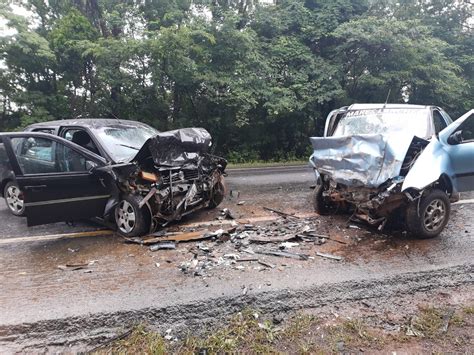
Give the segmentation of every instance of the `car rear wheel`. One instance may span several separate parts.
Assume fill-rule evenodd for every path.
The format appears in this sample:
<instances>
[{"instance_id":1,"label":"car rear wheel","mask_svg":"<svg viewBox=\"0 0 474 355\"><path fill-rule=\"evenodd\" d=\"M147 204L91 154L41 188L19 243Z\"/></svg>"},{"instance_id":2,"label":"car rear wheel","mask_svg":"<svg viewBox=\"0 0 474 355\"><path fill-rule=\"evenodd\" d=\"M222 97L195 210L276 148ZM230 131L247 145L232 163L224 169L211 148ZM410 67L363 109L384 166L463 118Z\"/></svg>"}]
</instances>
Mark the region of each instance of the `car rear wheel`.
<instances>
[{"instance_id":1,"label":"car rear wheel","mask_svg":"<svg viewBox=\"0 0 474 355\"><path fill-rule=\"evenodd\" d=\"M450 213L450 202L446 193L438 189L434 189L426 193L426 195L422 196L420 201L411 203L407 210L406 221L409 232L414 236L418 238L432 238L438 236L445 227L449 219Z\"/></svg>"},{"instance_id":2,"label":"car rear wheel","mask_svg":"<svg viewBox=\"0 0 474 355\"><path fill-rule=\"evenodd\" d=\"M6 203L9 209L14 215L19 216L23 216L25 212L25 208L23 196L23 193L15 182L11 181L6 184L4 191L4 195Z\"/></svg>"},{"instance_id":3,"label":"car rear wheel","mask_svg":"<svg viewBox=\"0 0 474 355\"><path fill-rule=\"evenodd\" d=\"M151 218L148 210L144 207L140 208L139 206L140 198L133 195L125 195L120 201L115 210L115 220L119 233L127 237L134 237L146 234L150 229Z\"/></svg>"}]
</instances>

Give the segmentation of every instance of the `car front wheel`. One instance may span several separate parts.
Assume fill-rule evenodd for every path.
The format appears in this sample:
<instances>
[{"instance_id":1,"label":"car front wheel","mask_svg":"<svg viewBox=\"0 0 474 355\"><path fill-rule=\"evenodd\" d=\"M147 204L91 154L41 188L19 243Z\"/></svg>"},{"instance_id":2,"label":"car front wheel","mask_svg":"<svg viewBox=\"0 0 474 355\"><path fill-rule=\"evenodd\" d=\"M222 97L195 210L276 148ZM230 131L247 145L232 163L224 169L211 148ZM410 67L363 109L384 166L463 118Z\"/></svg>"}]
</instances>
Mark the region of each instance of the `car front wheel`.
<instances>
[{"instance_id":1,"label":"car front wheel","mask_svg":"<svg viewBox=\"0 0 474 355\"><path fill-rule=\"evenodd\" d=\"M406 216L407 228L412 235L419 238L432 238L438 236L445 227L449 219L450 213L450 202L446 193L437 189L435 189L430 191L425 195L421 197L421 201L415 201L408 207Z\"/></svg>"},{"instance_id":2,"label":"car front wheel","mask_svg":"<svg viewBox=\"0 0 474 355\"><path fill-rule=\"evenodd\" d=\"M226 188L225 184L224 179L222 176L221 179L217 182L216 182L211 190L210 199L209 203L208 208L213 209L220 205L224 199L225 195Z\"/></svg>"},{"instance_id":3,"label":"car front wheel","mask_svg":"<svg viewBox=\"0 0 474 355\"><path fill-rule=\"evenodd\" d=\"M25 213L25 208L23 196L22 192L16 183L11 181L6 184L4 191L4 195L6 203L9 209L14 215L19 216L23 216Z\"/></svg>"},{"instance_id":4,"label":"car front wheel","mask_svg":"<svg viewBox=\"0 0 474 355\"><path fill-rule=\"evenodd\" d=\"M115 220L119 233L127 237L134 237L146 234L150 229L151 218L149 212L144 205L141 209L139 206L140 198L133 195L125 195L120 201L115 210Z\"/></svg>"}]
</instances>

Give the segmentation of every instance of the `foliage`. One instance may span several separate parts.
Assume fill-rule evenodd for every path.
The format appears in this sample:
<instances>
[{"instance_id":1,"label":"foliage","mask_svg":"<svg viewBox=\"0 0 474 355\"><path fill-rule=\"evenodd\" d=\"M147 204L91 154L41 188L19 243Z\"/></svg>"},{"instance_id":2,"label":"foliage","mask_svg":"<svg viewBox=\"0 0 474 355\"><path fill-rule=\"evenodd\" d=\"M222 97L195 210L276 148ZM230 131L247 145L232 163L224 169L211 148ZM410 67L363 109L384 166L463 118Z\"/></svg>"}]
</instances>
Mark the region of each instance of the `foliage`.
<instances>
[{"instance_id":1,"label":"foliage","mask_svg":"<svg viewBox=\"0 0 474 355\"><path fill-rule=\"evenodd\" d=\"M235 161L293 159L305 156L308 150L308 136L321 134L327 114L334 108L355 102L383 102L390 91L389 101L440 105L455 117L474 106L472 5L467 2L443 0L333 0L277 0L272 4L246 0L148 0L144 1L92 0L57 1L29 0L14 1L31 13L26 18L16 14L5 0L0 5L0 14L15 34L1 36L0 80L1 130L20 128L34 122L75 117L114 117L144 121L162 130L186 126L203 126L213 134L217 154L229 154Z\"/></svg>"}]
</instances>

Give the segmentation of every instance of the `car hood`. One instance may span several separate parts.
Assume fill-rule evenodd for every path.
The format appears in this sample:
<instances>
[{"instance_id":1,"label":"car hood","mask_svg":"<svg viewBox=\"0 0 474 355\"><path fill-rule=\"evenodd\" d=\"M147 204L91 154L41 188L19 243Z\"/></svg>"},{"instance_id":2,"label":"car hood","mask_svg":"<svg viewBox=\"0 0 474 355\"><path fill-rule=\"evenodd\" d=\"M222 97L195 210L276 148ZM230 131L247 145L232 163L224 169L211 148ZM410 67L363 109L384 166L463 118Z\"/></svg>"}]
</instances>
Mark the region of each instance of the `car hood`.
<instances>
[{"instance_id":1,"label":"car hood","mask_svg":"<svg viewBox=\"0 0 474 355\"><path fill-rule=\"evenodd\" d=\"M376 188L389 179L398 176L408 150L415 136L403 134L391 135L370 134L335 137L310 137L314 152L309 160L320 174L328 175L332 180L345 185L355 187L367 187Z\"/></svg>"},{"instance_id":2,"label":"car hood","mask_svg":"<svg viewBox=\"0 0 474 355\"><path fill-rule=\"evenodd\" d=\"M130 160L133 162L142 162L151 157L156 166L162 166L175 167L197 162L200 155L207 152L212 142L210 133L203 128L184 128L170 131L162 132L147 140L136 155Z\"/></svg>"}]
</instances>

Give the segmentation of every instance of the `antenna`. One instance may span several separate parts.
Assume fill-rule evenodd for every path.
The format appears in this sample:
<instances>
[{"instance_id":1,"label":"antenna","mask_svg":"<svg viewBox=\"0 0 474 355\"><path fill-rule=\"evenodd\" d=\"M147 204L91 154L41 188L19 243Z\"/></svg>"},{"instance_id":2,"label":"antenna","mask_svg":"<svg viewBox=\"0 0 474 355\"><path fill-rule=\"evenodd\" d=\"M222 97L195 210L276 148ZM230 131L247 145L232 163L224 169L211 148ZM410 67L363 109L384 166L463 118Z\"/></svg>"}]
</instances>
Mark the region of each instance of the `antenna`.
<instances>
[{"instance_id":1,"label":"antenna","mask_svg":"<svg viewBox=\"0 0 474 355\"><path fill-rule=\"evenodd\" d=\"M390 87L383 107L384 109L386 105L387 105L391 91L391 89Z\"/></svg>"},{"instance_id":2,"label":"antenna","mask_svg":"<svg viewBox=\"0 0 474 355\"><path fill-rule=\"evenodd\" d=\"M98 102L103 108L107 109L107 110L113 117L119 121L120 121L120 118L115 115L112 110L109 110L109 109L106 105L99 101Z\"/></svg>"}]
</instances>

